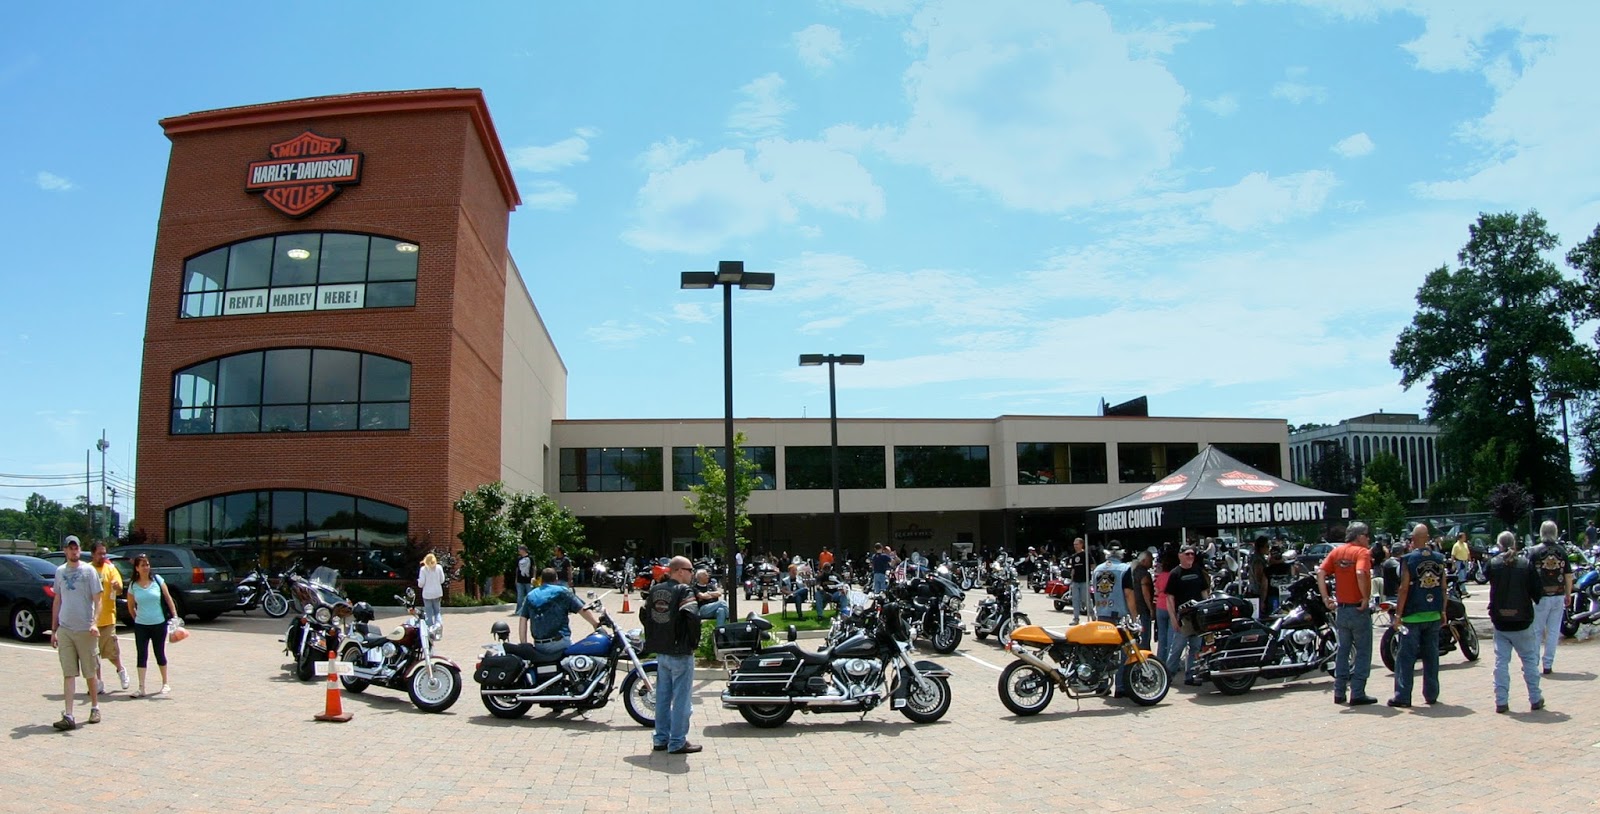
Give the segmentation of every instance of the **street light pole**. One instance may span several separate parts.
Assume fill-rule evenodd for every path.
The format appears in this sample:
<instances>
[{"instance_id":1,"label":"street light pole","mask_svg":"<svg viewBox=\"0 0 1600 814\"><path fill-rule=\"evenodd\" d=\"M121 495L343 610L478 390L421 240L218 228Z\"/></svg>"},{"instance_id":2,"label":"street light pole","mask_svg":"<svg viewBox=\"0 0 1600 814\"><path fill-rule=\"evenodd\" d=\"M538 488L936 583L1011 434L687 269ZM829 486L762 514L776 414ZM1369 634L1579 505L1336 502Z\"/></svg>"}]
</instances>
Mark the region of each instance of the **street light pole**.
<instances>
[{"instance_id":1,"label":"street light pole","mask_svg":"<svg viewBox=\"0 0 1600 814\"><path fill-rule=\"evenodd\" d=\"M736 492L737 464L734 445L735 436L733 414L732 298L731 293L733 287L756 290L771 290L775 284L775 274L744 271L743 261L719 261L717 272L681 272L680 287L684 289L708 289L719 285L723 288L724 404L725 558L725 569L729 579L737 575ZM738 585L724 585L730 617L737 617Z\"/></svg>"},{"instance_id":2,"label":"street light pole","mask_svg":"<svg viewBox=\"0 0 1600 814\"><path fill-rule=\"evenodd\" d=\"M835 369L835 364L864 365L865 357L859 354L802 354L799 358L799 365L807 366L827 365L829 381L830 421L831 438L830 445L832 500L832 543L835 556L839 556L842 549L838 426L837 415Z\"/></svg>"},{"instance_id":3,"label":"street light pole","mask_svg":"<svg viewBox=\"0 0 1600 814\"><path fill-rule=\"evenodd\" d=\"M1568 433L1567 403L1569 399L1575 398L1575 394L1567 390L1562 390L1549 393L1549 395L1560 400L1562 411L1562 425L1565 454L1565 477L1563 481L1564 512L1563 531L1576 541L1576 535L1571 526L1571 504L1572 500L1571 477L1571 463L1570 440Z\"/></svg>"}]
</instances>

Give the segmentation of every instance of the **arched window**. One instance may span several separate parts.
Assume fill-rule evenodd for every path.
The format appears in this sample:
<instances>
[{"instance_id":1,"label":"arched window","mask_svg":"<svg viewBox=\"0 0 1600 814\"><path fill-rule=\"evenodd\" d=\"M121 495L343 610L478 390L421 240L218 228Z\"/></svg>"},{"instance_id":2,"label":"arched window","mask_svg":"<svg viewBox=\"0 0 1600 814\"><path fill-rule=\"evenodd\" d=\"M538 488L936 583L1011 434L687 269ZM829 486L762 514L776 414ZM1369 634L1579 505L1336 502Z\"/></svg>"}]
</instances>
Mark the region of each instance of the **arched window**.
<instances>
[{"instance_id":1,"label":"arched window","mask_svg":"<svg viewBox=\"0 0 1600 814\"><path fill-rule=\"evenodd\" d=\"M409 430L411 364L400 360L346 350L323 348L286 348L239 353L193 365L174 373L171 434Z\"/></svg>"},{"instance_id":2,"label":"arched window","mask_svg":"<svg viewBox=\"0 0 1600 814\"><path fill-rule=\"evenodd\" d=\"M209 250L186 261L179 317L189 318L300 311L398 307L415 305L419 246L413 242L372 235L340 233L294 233L256 238Z\"/></svg>"},{"instance_id":3,"label":"arched window","mask_svg":"<svg viewBox=\"0 0 1600 814\"><path fill-rule=\"evenodd\" d=\"M406 565L409 513L404 507L344 494L307 490L260 490L215 495L168 509L166 542L210 546L235 569L264 565L274 571L299 558L308 569L330 564L346 579L404 579L414 576Z\"/></svg>"}]
</instances>

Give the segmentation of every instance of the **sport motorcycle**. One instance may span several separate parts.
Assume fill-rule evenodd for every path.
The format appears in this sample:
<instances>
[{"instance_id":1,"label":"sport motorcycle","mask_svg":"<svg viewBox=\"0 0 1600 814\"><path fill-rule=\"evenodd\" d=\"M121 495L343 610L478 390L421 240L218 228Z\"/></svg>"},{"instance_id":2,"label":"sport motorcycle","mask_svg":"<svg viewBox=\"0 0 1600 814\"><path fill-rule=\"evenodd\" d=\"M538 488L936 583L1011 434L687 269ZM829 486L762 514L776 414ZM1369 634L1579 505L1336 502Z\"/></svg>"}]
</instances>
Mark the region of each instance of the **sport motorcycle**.
<instances>
[{"instance_id":1,"label":"sport motorcycle","mask_svg":"<svg viewBox=\"0 0 1600 814\"><path fill-rule=\"evenodd\" d=\"M487 645L475 668L474 679L480 686L480 697L487 710L497 718L512 719L524 716L535 703L550 709L599 709L607 704L616 685L615 676L619 668L627 673L619 685L626 711L641 726L654 727L656 661L642 658L642 631L637 628L624 631L591 591L587 608L598 615L602 625L591 634L570 644L563 653L546 655L537 651L535 645L509 643L510 627L505 621L495 621L490 630L496 641Z\"/></svg>"},{"instance_id":2,"label":"sport motorcycle","mask_svg":"<svg viewBox=\"0 0 1600 814\"><path fill-rule=\"evenodd\" d=\"M973 634L980 642L992 635L997 637L1002 645L1009 640L1012 633L1016 628L1031 624L1029 616L1019 610L1019 585L1014 573L1008 573L993 580L987 589L989 596L978 603L973 624Z\"/></svg>"},{"instance_id":3,"label":"sport motorcycle","mask_svg":"<svg viewBox=\"0 0 1600 814\"><path fill-rule=\"evenodd\" d=\"M856 615L864 618L864 624L841 642L822 651L813 653L790 643L760 648L741 660L720 697L725 707L735 707L746 721L756 727L771 728L783 725L796 712L867 712L886 701L914 723L939 721L952 703L948 671L934 662L912 660L909 616L916 611L909 603L882 597L871 611ZM771 629L770 622L757 616L744 623L763 633Z\"/></svg>"},{"instance_id":4,"label":"sport motorcycle","mask_svg":"<svg viewBox=\"0 0 1600 814\"><path fill-rule=\"evenodd\" d=\"M1169 689L1169 677L1165 667L1150 651L1138 647L1139 630L1130 615L1118 623L1093 621L1068 627L1063 633L1056 633L1039 626L1027 625L1014 630L1006 649L1017 657L1000 675L998 686L999 698L1009 711L1021 716L1036 715L1049 705L1057 688L1072 699L1124 694L1140 706L1151 706L1163 700Z\"/></svg>"},{"instance_id":5,"label":"sport motorcycle","mask_svg":"<svg viewBox=\"0 0 1600 814\"><path fill-rule=\"evenodd\" d=\"M461 691L460 667L450 660L433 654L431 648L436 635L417 605L414 591L407 590L407 595L394 597L406 610L408 617L402 624L386 634L373 624L374 610L367 602L356 602L352 612L354 620L348 639L340 646L340 660L354 664L354 673L340 677L345 691L358 694L374 684L388 688L405 690L416 707L425 712L442 712L454 704Z\"/></svg>"},{"instance_id":6,"label":"sport motorcycle","mask_svg":"<svg viewBox=\"0 0 1600 814\"><path fill-rule=\"evenodd\" d=\"M1180 634L1201 637L1201 646L1195 662L1196 679L1209 680L1223 695L1239 695L1248 691L1258 679L1287 679L1330 668L1337 647L1330 614L1321 600L1313 576L1300 576L1290 585L1280 613L1267 624L1258 621L1248 600L1225 595L1185 603L1178 608Z\"/></svg>"},{"instance_id":7,"label":"sport motorcycle","mask_svg":"<svg viewBox=\"0 0 1600 814\"><path fill-rule=\"evenodd\" d=\"M1457 586L1452 582L1447 593L1445 620L1439 632L1439 654L1444 655L1458 648L1467 661L1477 661L1480 657L1481 642L1478 634L1468 618ZM1391 622L1398 610L1392 603L1384 602L1379 605L1380 617L1375 619L1375 624L1381 624L1383 632L1379 647L1380 656L1385 667L1393 672L1398 661L1401 636Z\"/></svg>"}]
</instances>

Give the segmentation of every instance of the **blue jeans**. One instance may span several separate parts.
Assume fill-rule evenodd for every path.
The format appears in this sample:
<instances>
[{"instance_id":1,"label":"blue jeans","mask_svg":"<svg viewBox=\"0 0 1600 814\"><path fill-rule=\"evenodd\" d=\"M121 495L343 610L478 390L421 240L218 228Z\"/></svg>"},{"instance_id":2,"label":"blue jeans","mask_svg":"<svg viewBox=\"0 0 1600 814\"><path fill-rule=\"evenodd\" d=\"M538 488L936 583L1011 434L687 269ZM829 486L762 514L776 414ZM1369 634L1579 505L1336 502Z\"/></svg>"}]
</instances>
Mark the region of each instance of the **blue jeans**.
<instances>
[{"instance_id":1,"label":"blue jeans","mask_svg":"<svg viewBox=\"0 0 1600 814\"><path fill-rule=\"evenodd\" d=\"M1170 646L1169 642L1174 641L1174 634L1170 632L1171 624L1170 613L1164 608L1156 610L1155 621L1155 632L1158 648L1158 656L1165 664L1165 655Z\"/></svg>"},{"instance_id":2,"label":"blue jeans","mask_svg":"<svg viewBox=\"0 0 1600 814\"><path fill-rule=\"evenodd\" d=\"M1542 656L1542 668L1552 669L1558 643L1561 637L1560 625L1565 609L1565 600L1563 595L1541 597L1535 604L1535 619L1531 629L1535 632L1535 644Z\"/></svg>"},{"instance_id":3,"label":"blue jeans","mask_svg":"<svg viewBox=\"0 0 1600 814\"><path fill-rule=\"evenodd\" d=\"M831 604L837 609L843 610L843 594L830 592L819 589L816 594L814 609L819 618L825 609Z\"/></svg>"},{"instance_id":4,"label":"blue jeans","mask_svg":"<svg viewBox=\"0 0 1600 814\"><path fill-rule=\"evenodd\" d=\"M1071 582L1071 600L1074 616L1074 624L1078 623L1080 619L1080 614L1092 617L1089 583L1085 582Z\"/></svg>"},{"instance_id":5,"label":"blue jeans","mask_svg":"<svg viewBox=\"0 0 1600 814\"><path fill-rule=\"evenodd\" d=\"M519 612L526 596L531 589L531 583L516 582L515 584L516 598L516 608Z\"/></svg>"},{"instance_id":6,"label":"blue jeans","mask_svg":"<svg viewBox=\"0 0 1600 814\"><path fill-rule=\"evenodd\" d=\"M1337 643L1334 664L1334 693L1335 697L1344 696L1348 687L1350 697L1367 696L1366 688L1371 670L1373 635L1372 614L1363 608L1337 607L1333 623Z\"/></svg>"},{"instance_id":7,"label":"blue jeans","mask_svg":"<svg viewBox=\"0 0 1600 814\"><path fill-rule=\"evenodd\" d=\"M1520 631L1494 631L1495 651L1495 665L1492 679L1496 706L1506 706L1509 702L1509 666L1513 650L1521 662L1524 682L1527 688L1530 705L1543 701L1540 685L1539 658L1539 643L1535 630L1531 627Z\"/></svg>"},{"instance_id":8,"label":"blue jeans","mask_svg":"<svg viewBox=\"0 0 1600 814\"><path fill-rule=\"evenodd\" d=\"M885 591L887 586L887 573L874 573L872 576L872 591L875 593L881 593Z\"/></svg>"},{"instance_id":9,"label":"blue jeans","mask_svg":"<svg viewBox=\"0 0 1600 814\"><path fill-rule=\"evenodd\" d=\"M430 626L436 629L441 625L441 613L440 609L442 598L423 599L424 615Z\"/></svg>"},{"instance_id":10,"label":"blue jeans","mask_svg":"<svg viewBox=\"0 0 1600 814\"><path fill-rule=\"evenodd\" d=\"M1148 613L1142 613L1139 617L1139 627L1138 644L1141 649L1150 649L1152 640L1152 629L1154 621L1153 616Z\"/></svg>"},{"instance_id":11,"label":"blue jeans","mask_svg":"<svg viewBox=\"0 0 1600 814\"><path fill-rule=\"evenodd\" d=\"M708 603L701 604L698 609L698 619L713 619L718 627L725 624L727 620L727 603L719 599Z\"/></svg>"},{"instance_id":12,"label":"blue jeans","mask_svg":"<svg viewBox=\"0 0 1600 814\"><path fill-rule=\"evenodd\" d=\"M1187 636L1181 632L1178 622L1168 614L1169 629L1163 634L1162 653L1162 660L1169 674L1175 675L1182 667L1186 681L1194 678L1194 666L1202 640L1200 636Z\"/></svg>"},{"instance_id":13,"label":"blue jeans","mask_svg":"<svg viewBox=\"0 0 1600 814\"><path fill-rule=\"evenodd\" d=\"M658 655L655 692L656 701L653 745L666 745L669 750L679 749L686 743L692 711L691 702L694 671L694 655Z\"/></svg>"},{"instance_id":14,"label":"blue jeans","mask_svg":"<svg viewBox=\"0 0 1600 814\"><path fill-rule=\"evenodd\" d=\"M1437 701L1439 697L1439 639L1441 627L1441 621L1403 623L1407 632L1401 637L1394 681L1395 699L1407 703L1411 703L1415 665L1420 654L1423 666L1423 697L1425 701Z\"/></svg>"}]
</instances>

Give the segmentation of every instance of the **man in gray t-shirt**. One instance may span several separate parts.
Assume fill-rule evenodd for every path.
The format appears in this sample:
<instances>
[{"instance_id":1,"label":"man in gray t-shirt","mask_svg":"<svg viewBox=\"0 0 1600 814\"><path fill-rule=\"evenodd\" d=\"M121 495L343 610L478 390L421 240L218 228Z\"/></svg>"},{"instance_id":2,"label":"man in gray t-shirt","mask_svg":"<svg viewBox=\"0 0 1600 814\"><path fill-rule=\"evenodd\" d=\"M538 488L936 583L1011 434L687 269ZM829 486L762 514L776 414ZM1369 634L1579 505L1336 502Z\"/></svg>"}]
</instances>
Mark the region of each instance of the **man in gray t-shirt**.
<instances>
[{"instance_id":1,"label":"man in gray t-shirt","mask_svg":"<svg viewBox=\"0 0 1600 814\"><path fill-rule=\"evenodd\" d=\"M101 719L96 682L99 629L96 624L102 588L99 576L93 567L81 560L81 547L78 537L69 535L63 543L67 561L57 569L54 581L51 645L57 649L63 677L64 715L54 726L63 731L76 729L78 725L73 716L76 677L85 676L91 707L88 723L98 723ZM106 635L115 635L115 631L108 631Z\"/></svg>"}]
</instances>

